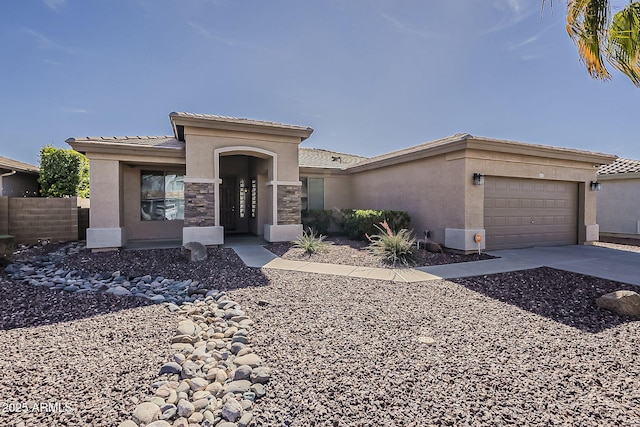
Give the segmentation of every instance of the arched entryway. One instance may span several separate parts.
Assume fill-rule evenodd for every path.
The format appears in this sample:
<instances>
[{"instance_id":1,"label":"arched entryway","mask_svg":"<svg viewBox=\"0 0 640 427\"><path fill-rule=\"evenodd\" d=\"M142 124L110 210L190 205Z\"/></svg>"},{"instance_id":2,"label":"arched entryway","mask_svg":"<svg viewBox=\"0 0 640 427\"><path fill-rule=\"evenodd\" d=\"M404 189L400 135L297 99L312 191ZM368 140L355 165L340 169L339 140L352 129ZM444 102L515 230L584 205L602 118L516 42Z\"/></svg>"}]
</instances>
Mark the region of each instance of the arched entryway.
<instances>
[{"instance_id":1,"label":"arched entryway","mask_svg":"<svg viewBox=\"0 0 640 427\"><path fill-rule=\"evenodd\" d=\"M243 146L216 149L214 153L214 173L218 188L215 190L216 198L215 208L216 226L222 227L224 234L243 234L264 235L265 224L274 224L275 219L273 208L278 202L274 203L273 183L277 180L277 154L264 149Z\"/></svg>"}]
</instances>

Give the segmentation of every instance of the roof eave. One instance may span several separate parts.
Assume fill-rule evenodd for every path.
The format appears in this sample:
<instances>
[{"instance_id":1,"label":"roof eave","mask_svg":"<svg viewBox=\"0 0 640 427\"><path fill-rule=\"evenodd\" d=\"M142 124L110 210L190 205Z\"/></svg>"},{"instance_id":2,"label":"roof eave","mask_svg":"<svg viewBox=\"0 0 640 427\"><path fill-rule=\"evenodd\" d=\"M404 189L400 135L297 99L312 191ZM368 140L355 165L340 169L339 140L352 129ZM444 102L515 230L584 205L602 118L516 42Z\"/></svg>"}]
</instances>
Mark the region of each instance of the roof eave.
<instances>
[{"instance_id":1,"label":"roof eave","mask_svg":"<svg viewBox=\"0 0 640 427\"><path fill-rule=\"evenodd\" d=\"M78 141L73 138L69 138L65 142L71 146L75 150L83 154L90 153L115 154L123 152L127 152L131 154L145 155L149 155L161 157L176 157L176 154L180 153L182 157L185 157L185 147L171 147L134 145L122 143L97 141Z\"/></svg>"},{"instance_id":2,"label":"roof eave","mask_svg":"<svg viewBox=\"0 0 640 427\"><path fill-rule=\"evenodd\" d=\"M39 169L28 169L16 168L4 167L0 167L0 175L8 174L13 172L17 173L21 173L35 175L39 175Z\"/></svg>"},{"instance_id":3,"label":"roof eave","mask_svg":"<svg viewBox=\"0 0 640 427\"><path fill-rule=\"evenodd\" d=\"M526 155L531 156L575 161L587 163L591 163L598 166L603 165L610 164L618 158L616 155L557 147L541 145L522 143L511 141L477 137L469 137L467 148L476 150L500 152L505 153Z\"/></svg>"},{"instance_id":4,"label":"roof eave","mask_svg":"<svg viewBox=\"0 0 640 427\"><path fill-rule=\"evenodd\" d=\"M301 142L310 137L314 130L309 127L298 127L280 126L268 123L252 122L243 123L240 121L236 121L199 117L185 117L176 113L170 113L170 119L177 138L176 126L188 126L224 130L246 131L247 132L298 137Z\"/></svg>"},{"instance_id":5,"label":"roof eave","mask_svg":"<svg viewBox=\"0 0 640 427\"><path fill-rule=\"evenodd\" d=\"M315 173L338 174L345 174L349 172L345 168L341 168L325 167L319 166L299 165L299 172L311 173Z\"/></svg>"},{"instance_id":6,"label":"roof eave","mask_svg":"<svg viewBox=\"0 0 640 427\"><path fill-rule=\"evenodd\" d=\"M348 167L347 170L351 172L360 172L385 167L429 157L448 153L461 150L467 148L467 143L466 139L462 138L448 143L434 146L428 146L406 153L398 154L397 156L389 157L379 160L372 159L370 162L365 161L364 164L358 164Z\"/></svg>"},{"instance_id":7,"label":"roof eave","mask_svg":"<svg viewBox=\"0 0 640 427\"><path fill-rule=\"evenodd\" d=\"M435 156L468 149L474 150L526 155L530 156L574 161L592 164L595 167L612 163L618 157L614 155L555 147L522 143L510 141L485 138L463 134L456 139L452 139L441 144L418 146L414 151L402 153L395 156L384 158L380 160L375 160L375 156L370 162L365 161L364 164L357 164L348 168L349 172L360 172Z\"/></svg>"}]
</instances>

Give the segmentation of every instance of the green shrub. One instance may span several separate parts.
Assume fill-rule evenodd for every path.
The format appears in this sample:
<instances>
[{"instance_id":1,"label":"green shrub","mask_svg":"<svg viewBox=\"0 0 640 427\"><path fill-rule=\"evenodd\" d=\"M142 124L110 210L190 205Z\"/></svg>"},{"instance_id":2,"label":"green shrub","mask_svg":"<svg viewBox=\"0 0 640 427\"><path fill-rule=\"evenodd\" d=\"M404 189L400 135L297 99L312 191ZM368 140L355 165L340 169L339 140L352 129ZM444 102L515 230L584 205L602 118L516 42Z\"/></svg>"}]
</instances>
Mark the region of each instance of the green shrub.
<instances>
[{"instance_id":1,"label":"green shrub","mask_svg":"<svg viewBox=\"0 0 640 427\"><path fill-rule=\"evenodd\" d=\"M416 243L416 239L412 236L412 232L405 229L401 229L397 232L393 232L385 220L376 226L378 233L372 236L366 235L370 242L368 249L376 255L384 259L384 261L395 266L398 263L405 265L415 264L416 251L415 253Z\"/></svg>"},{"instance_id":2,"label":"green shrub","mask_svg":"<svg viewBox=\"0 0 640 427\"><path fill-rule=\"evenodd\" d=\"M294 247L302 249L310 256L325 250L327 243L323 241L326 237L321 234L317 235L313 229L309 228L307 231L303 231L303 234L294 241L292 242Z\"/></svg>"},{"instance_id":3,"label":"green shrub","mask_svg":"<svg viewBox=\"0 0 640 427\"><path fill-rule=\"evenodd\" d=\"M332 211L330 210L310 209L302 211L302 224L305 229L309 228L320 234L328 234L328 231L330 224L332 216Z\"/></svg>"},{"instance_id":4,"label":"green shrub","mask_svg":"<svg viewBox=\"0 0 640 427\"><path fill-rule=\"evenodd\" d=\"M40 160L40 166L39 181L41 188L41 194L46 197L60 197L77 196L89 198L89 161L84 155L71 149L67 149L55 148L49 145L41 148L39 156Z\"/></svg>"},{"instance_id":5,"label":"green shrub","mask_svg":"<svg viewBox=\"0 0 640 427\"><path fill-rule=\"evenodd\" d=\"M361 240L365 240L367 235L373 235L379 232L379 223L386 222L393 232L404 229L409 229L411 221L409 214L405 211L383 210L365 210L341 209L342 219L340 224L342 233L351 239Z\"/></svg>"}]
</instances>

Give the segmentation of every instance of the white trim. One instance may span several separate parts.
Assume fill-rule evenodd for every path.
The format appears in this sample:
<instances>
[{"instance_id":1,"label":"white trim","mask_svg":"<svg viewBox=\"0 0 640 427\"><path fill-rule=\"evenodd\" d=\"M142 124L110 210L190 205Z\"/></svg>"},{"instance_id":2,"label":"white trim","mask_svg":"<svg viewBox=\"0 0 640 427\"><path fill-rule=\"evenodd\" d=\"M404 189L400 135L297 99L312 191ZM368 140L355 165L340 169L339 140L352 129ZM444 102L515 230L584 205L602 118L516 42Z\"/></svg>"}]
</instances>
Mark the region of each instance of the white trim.
<instances>
[{"instance_id":1,"label":"white trim","mask_svg":"<svg viewBox=\"0 0 640 427\"><path fill-rule=\"evenodd\" d=\"M585 242L598 241L599 239L599 225L597 224L587 224L586 227L585 238Z\"/></svg>"},{"instance_id":2,"label":"white trim","mask_svg":"<svg viewBox=\"0 0 640 427\"><path fill-rule=\"evenodd\" d=\"M274 185L277 186L302 186L302 182L300 181L275 181L271 180L273 181L267 181L266 184L268 186Z\"/></svg>"},{"instance_id":3,"label":"white trim","mask_svg":"<svg viewBox=\"0 0 640 427\"><path fill-rule=\"evenodd\" d=\"M93 227L87 229L86 247L89 249L118 248L123 246L125 241L124 232L124 228L119 227L111 228L99 228Z\"/></svg>"},{"instance_id":4,"label":"white trim","mask_svg":"<svg viewBox=\"0 0 640 427\"><path fill-rule=\"evenodd\" d=\"M459 250L467 252L473 251L484 250L486 247L486 238L484 229L463 229L445 228L445 247ZM481 236L481 242L476 242L475 236L478 232Z\"/></svg>"},{"instance_id":5,"label":"white trim","mask_svg":"<svg viewBox=\"0 0 640 427\"><path fill-rule=\"evenodd\" d=\"M270 242L283 242L292 241L296 239L302 235L303 230L303 226L300 224L278 225L264 224L264 239Z\"/></svg>"},{"instance_id":6,"label":"white trim","mask_svg":"<svg viewBox=\"0 0 640 427\"><path fill-rule=\"evenodd\" d=\"M189 177L185 177L184 180L185 183L194 183L211 184L220 183L218 182L222 180L217 180L214 178L201 178Z\"/></svg>"}]
</instances>

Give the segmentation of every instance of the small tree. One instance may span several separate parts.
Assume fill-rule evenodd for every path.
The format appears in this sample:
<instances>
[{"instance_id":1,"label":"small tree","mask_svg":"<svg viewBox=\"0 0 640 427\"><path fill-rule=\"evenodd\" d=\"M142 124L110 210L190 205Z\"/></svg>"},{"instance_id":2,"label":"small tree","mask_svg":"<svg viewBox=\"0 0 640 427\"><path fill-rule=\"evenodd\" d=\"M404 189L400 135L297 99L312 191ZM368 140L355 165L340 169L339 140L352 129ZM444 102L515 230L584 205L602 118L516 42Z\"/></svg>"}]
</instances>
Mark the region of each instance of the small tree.
<instances>
[{"instance_id":1,"label":"small tree","mask_svg":"<svg viewBox=\"0 0 640 427\"><path fill-rule=\"evenodd\" d=\"M42 195L46 197L65 197L72 196L89 197L89 164L87 158L82 154L71 149L65 149L55 148L50 145L41 148L39 157L40 161L40 175L39 180Z\"/></svg>"}]
</instances>

